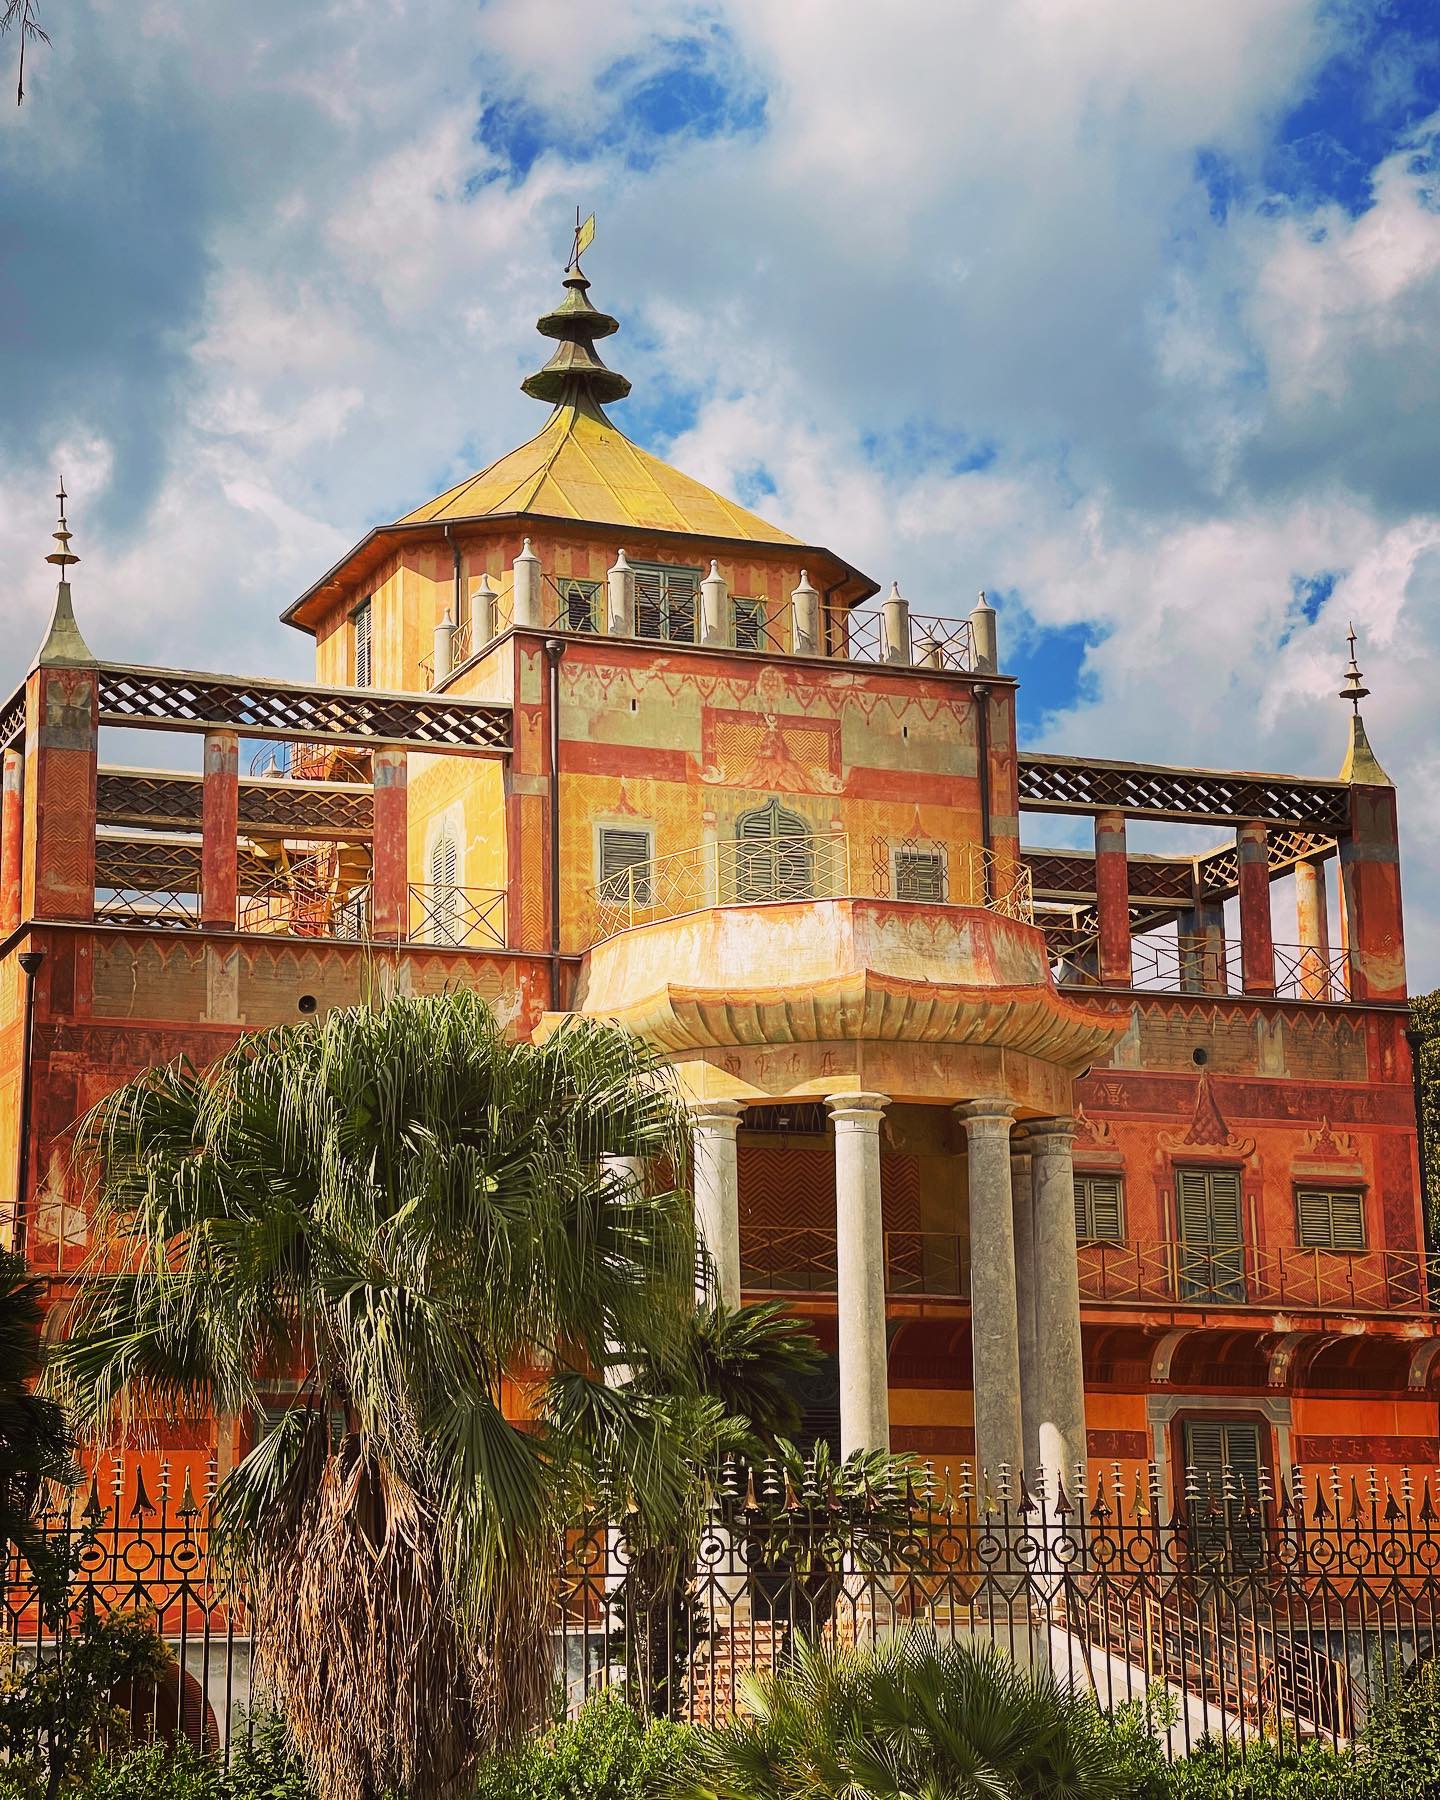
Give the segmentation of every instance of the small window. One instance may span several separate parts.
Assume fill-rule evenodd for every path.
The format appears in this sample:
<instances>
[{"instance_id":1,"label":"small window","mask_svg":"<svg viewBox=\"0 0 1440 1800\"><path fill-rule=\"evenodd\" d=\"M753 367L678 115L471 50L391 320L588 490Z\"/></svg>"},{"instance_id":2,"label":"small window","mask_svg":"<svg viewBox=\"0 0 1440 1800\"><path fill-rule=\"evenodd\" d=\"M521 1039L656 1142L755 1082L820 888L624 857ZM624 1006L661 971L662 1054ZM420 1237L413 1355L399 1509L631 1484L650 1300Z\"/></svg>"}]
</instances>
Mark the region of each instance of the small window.
<instances>
[{"instance_id":1,"label":"small window","mask_svg":"<svg viewBox=\"0 0 1440 1800\"><path fill-rule=\"evenodd\" d=\"M765 604L763 600L742 598L735 598L733 602L734 632L735 647L741 649L756 650L763 648L765 643Z\"/></svg>"},{"instance_id":2,"label":"small window","mask_svg":"<svg viewBox=\"0 0 1440 1800\"><path fill-rule=\"evenodd\" d=\"M1300 1245L1345 1251L1357 1251L1366 1249L1365 1197L1362 1189L1306 1188L1297 1190L1297 1216Z\"/></svg>"},{"instance_id":3,"label":"small window","mask_svg":"<svg viewBox=\"0 0 1440 1800\"><path fill-rule=\"evenodd\" d=\"M697 601L701 570L661 564L634 564L636 588L636 635L642 638L694 643Z\"/></svg>"},{"instance_id":4,"label":"small window","mask_svg":"<svg viewBox=\"0 0 1440 1800\"><path fill-rule=\"evenodd\" d=\"M459 918L458 857L455 839L447 831L437 839L431 849L429 871L429 891L427 907L430 941L435 944L454 945L460 941Z\"/></svg>"},{"instance_id":5,"label":"small window","mask_svg":"<svg viewBox=\"0 0 1440 1800\"><path fill-rule=\"evenodd\" d=\"M1123 1186L1119 1176L1077 1174L1074 1179L1075 1222L1077 1239L1083 1241L1119 1241L1123 1239Z\"/></svg>"},{"instance_id":6,"label":"small window","mask_svg":"<svg viewBox=\"0 0 1440 1800\"><path fill-rule=\"evenodd\" d=\"M601 826L599 834L600 881L604 897L613 901L632 899L638 906L652 905L652 839L649 830Z\"/></svg>"},{"instance_id":7,"label":"small window","mask_svg":"<svg viewBox=\"0 0 1440 1800\"><path fill-rule=\"evenodd\" d=\"M366 688L372 686L373 676L372 653L372 618L371 601L368 597L355 610L352 615L354 658L353 676L355 687Z\"/></svg>"},{"instance_id":8,"label":"small window","mask_svg":"<svg viewBox=\"0 0 1440 1800\"><path fill-rule=\"evenodd\" d=\"M904 848L894 851L894 889L897 900L943 902L946 897L946 874L944 853L939 850Z\"/></svg>"},{"instance_id":9,"label":"small window","mask_svg":"<svg viewBox=\"0 0 1440 1800\"><path fill-rule=\"evenodd\" d=\"M599 630L598 604L600 588L597 582L574 580L564 580L559 583L562 603L559 624L560 628L576 632L594 633Z\"/></svg>"}]
</instances>

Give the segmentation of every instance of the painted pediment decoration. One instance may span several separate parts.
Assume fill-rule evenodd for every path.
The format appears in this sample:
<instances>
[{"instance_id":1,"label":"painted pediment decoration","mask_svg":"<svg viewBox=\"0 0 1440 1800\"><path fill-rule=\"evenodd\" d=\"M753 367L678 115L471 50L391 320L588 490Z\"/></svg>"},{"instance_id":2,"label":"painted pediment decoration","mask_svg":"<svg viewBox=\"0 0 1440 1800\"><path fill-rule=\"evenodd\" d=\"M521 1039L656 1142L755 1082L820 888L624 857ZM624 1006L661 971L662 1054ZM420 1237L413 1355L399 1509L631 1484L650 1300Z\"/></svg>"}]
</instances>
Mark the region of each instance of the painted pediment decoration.
<instances>
[{"instance_id":1,"label":"painted pediment decoration","mask_svg":"<svg viewBox=\"0 0 1440 1800\"><path fill-rule=\"evenodd\" d=\"M765 713L761 718L707 711L703 729L704 753L699 779L708 784L753 791L830 794L842 792L844 783L840 768L838 722L786 714Z\"/></svg>"},{"instance_id":2,"label":"painted pediment decoration","mask_svg":"<svg viewBox=\"0 0 1440 1800\"><path fill-rule=\"evenodd\" d=\"M1230 1161L1248 1158L1255 1152L1255 1139L1237 1137L1223 1118L1207 1068L1202 1069L1197 1080L1193 1116L1186 1132L1160 1132L1157 1138L1158 1146L1166 1152L1178 1152L1189 1158L1212 1156Z\"/></svg>"},{"instance_id":3,"label":"painted pediment decoration","mask_svg":"<svg viewBox=\"0 0 1440 1800\"><path fill-rule=\"evenodd\" d=\"M1364 1167L1358 1145L1352 1133L1334 1130L1328 1118L1322 1118L1319 1127L1306 1132L1292 1164L1292 1173L1298 1177L1364 1178Z\"/></svg>"}]
</instances>

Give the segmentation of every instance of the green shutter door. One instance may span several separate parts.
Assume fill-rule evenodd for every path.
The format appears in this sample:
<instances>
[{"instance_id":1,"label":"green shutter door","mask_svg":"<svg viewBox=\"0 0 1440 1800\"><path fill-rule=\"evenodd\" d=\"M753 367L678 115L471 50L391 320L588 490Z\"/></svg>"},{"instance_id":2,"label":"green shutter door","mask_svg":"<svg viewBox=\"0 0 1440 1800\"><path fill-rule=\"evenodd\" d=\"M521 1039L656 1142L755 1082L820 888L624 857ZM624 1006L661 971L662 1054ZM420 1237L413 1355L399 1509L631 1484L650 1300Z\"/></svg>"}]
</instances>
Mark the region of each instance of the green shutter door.
<instances>
[{"instance_id":1,"label":"green shutter door","mask_svg":"<svg viewBox=\"0 0 1440 1800\"><path fill-rule=\"evenodd\" d=\"M1239 1171L1180 1169L1176 1171L1176 1195L1180 1296L1184 1299L1245 1301L1244 1254Z\"/></svg>"}]
</instances>

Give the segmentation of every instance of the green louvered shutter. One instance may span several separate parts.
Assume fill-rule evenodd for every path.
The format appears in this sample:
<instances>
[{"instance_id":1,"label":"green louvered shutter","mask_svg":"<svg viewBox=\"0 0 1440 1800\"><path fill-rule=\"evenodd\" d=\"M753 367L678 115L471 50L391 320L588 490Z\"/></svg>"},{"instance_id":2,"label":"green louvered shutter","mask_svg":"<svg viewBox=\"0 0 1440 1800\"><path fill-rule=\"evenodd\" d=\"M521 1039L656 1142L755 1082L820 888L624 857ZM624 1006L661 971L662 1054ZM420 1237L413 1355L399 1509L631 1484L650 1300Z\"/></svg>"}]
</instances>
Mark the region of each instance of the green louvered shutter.
<instances>
[{"instance_id":1,"label":"green louvered shutter","mask_svg":"<svg viewBox=\"0 0 1440 1800\"><path fill-rule=\"evenodd\" d=\"M1119 1176L1077 1175L1074 1184L1076 1239L1118 1241L1123 1238L1123 1199L1122 1184Z\"/></svg>"},{"instance_id":2,"label":"green louvered shutter","mask_svg":"<svg viewBox=\"0 0 1440 1800\"><path fill-rule=\"evenodd\" d=\"M1362 1190L1305 1188L1297 1193L1297 1211L1300 1243L1305 1246L1347 1251L1363 1250L1366 1246L1364 1194Z\"/></svg>"},{"instance_id":3,"label":"green louvered shutter","mask_svg":"<svg viewBox=\"0 0 1440 1800\"><path fill-rule=\"evenodd\" d=\"M1176 1174L1176 1206L1179 1231L1179 1265L1181 1298L1243 1301L1245 1297L1240 1176L1238 1170L1177 1169Z\"/></svg>"},{"instance_id":4,"label":"green louvered shutter","mask_svg":"<svg viewBox=\"0 0 1440 1800\"><path fill-rule=\"evenodd\" d=\"M1240 1567L1249 1566L1263 1549L1262 1523L1258 1509L1262 1455L1261 1425L1247 1420L1187 1421L1183 1431L1185 1462L1183 1490L1194 1493L1189 1529L1197 1549L1213 1557L1227 1556Z\"/></svg>"},{"instance_id":5,"label":"green louvered shutter","mask_svg":"<svg viewBox=\"0 0 1440 1800\"><path fill-rule=\"evenodd\" d=\"M701 571L662 564L636 563L634 567L636 587L636 635L642 638L694 643L695 639L696 605Z\"/></svg>"},{"instance_id":6,"label":"green louvered shutter","mask_svg":"<svg viewBox=\"0 0 1440 1800\"><path fill-rule=\"evenodd\" d=\"M652 839L647 830L603 826L599 833L600 879L608 898L623 900L631 895L633 882L633 899L638 906L652 905Z\"/></svg>"}]
</instances>

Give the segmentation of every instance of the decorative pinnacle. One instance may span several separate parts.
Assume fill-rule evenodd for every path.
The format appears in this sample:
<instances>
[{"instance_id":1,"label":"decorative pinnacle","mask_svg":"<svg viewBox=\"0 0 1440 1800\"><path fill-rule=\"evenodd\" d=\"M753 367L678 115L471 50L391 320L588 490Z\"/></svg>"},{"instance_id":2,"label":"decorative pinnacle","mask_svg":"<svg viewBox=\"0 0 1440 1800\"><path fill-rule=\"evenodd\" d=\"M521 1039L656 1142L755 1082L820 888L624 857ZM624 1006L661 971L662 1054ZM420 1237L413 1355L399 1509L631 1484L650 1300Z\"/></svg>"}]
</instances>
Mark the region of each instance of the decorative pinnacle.
<instances>
[{"instance_id":1,"label":"decorative pinnacle","mask_svg":"<svg viewBox=\"0 0 1440 1800\"><path fill-rule=\"evenodd\" d=\"M57 495L59 506L59 524L53 535L57 542L58 548L47 555L46 562L60 567L62 579L67 579L65 571L80 560L79 556L70 549L72 535L68 529L65 510L67 496L62 477Z\"/></svg>"},{"instance_id":2,"label":"decorative pinnacle","mask_svg":"<svg viewBox=\"0 0 1440 1800\"><path fill-rule=\"evenodd\" d=\"M1363 685L1363 678L1356 659L1357 634L1351 621L1347 635L1350 653L1345 684L1338 696L1351 701L1354 713L1358 717L1361 700L1369 695L1370 690Z\"/></svg>"},{"instance_id":3,"label":"decorative pinnacle","mask_svg":"<svg viewBox=\"0 0 1440 1800\"><path fill-rule=\"evenodd\" d=\"M589 283L579 265L579 258L593 236L593 217L577 226L571 258L562 281L568 293L560 305L540 318L536 325L541 334L558 342L549 362L521 384L526 395L560 405L585 406L597 410L603 403L623 399L630 391L630 383L624 376L606 366L594 350L595 341L619 331L619 320L598 311L588 300Z\"/></svg>"}]
</instances>

